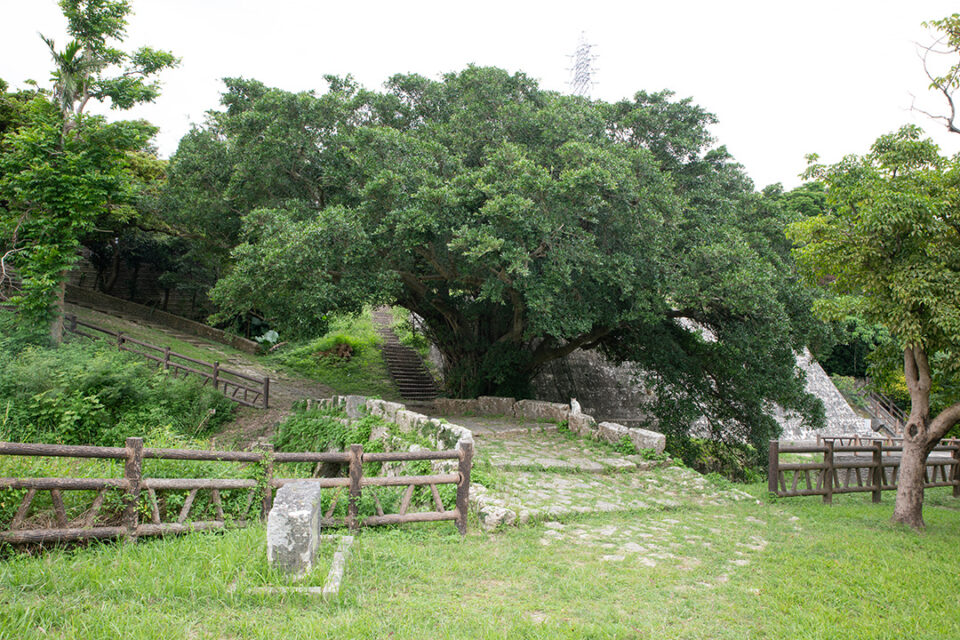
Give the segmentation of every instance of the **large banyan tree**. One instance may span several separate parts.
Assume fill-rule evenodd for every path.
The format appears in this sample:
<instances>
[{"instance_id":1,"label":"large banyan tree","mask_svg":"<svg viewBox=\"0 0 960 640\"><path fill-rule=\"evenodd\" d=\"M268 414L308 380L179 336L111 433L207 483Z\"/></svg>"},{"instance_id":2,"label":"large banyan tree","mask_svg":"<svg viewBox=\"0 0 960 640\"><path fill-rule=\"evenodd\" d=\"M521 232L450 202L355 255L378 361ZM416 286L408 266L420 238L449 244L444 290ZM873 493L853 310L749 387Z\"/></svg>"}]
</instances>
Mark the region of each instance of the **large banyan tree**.
<instances>
[{"instance_id":1,"label":"large banyan tree","mask_svg":"<svg viewBox=\"0 0 960 640\"><path fill-rule=\"evenodd\" d=\"M347 79L330 78L327 93L291 93L246 80L228 79L221 111L212 112L205 126L190 133L171 163L171 184L183 202L202 202L243 220L231 269L211 293L224 315L256 309L289 335L322 331L330 312L354 312L369 304L394 304L416 313L445 360L449 394L523 394L531 377L546 363L578 349L598 348L614 360L635 362L658 392L661 425L684 424L701 415L757 443L777 430L764 411L773 403L801 412L813 422L822 420L822 406L805 393L793 354L810 340L809 299L794 278L783 230L786 216L774 193L756 194L741 168L708 135L713 116L687 100L674 100L670 92L636 94L633 100L610 103L541 90L533 79L494 68L470 67L436 82L417 75L395 75L381 92L367 91ZM214 181L199 180L183 167L217 173ZM216 160L216 168L194 156L200 152Z\"/></svg>"}]
</instances>

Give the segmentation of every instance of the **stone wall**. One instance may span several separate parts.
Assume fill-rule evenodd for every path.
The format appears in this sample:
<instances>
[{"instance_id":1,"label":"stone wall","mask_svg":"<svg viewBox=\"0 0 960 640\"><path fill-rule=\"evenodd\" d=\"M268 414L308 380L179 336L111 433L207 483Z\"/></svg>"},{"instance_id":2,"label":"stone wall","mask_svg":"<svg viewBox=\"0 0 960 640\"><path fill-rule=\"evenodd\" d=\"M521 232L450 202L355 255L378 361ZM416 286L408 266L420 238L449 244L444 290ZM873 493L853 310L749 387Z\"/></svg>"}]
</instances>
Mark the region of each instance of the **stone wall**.
<instances>
[{"instance_id":1,"label":"stone wall","mask_svg":"<svg viewBox=\"0 0 960 640\"><path fill-rule=\"evenodd\" d=\"M469 429L446 421L408 410L403 404L384 400L367 398L363 396L353 395L349 396L336 396L319 400L318 404L322 407L340 408L346 412L349 419L357 419L367 414L379 417L388 422L396 423L402 432L412 432L428 439L442 449L460 449L466 443L473 444L473 434ZM373 433L372 438L378 435Z\"/></svg>"},{"instance_id":2,"label":"stone wall","mask_svg":"<svg viewBox=\"0 0 960 640\"><path fill-rule=\"evenodd\" d=\"M195 320L203 320L214 311L214 307L205 294L189 291L181 291L174 287L164 287L160 282L161 272L149 263L143 262L137 265L130 264L124 260L120 260L117 278L111 290L107 294ZM68 283L84 289L101 292L109 275L99 270L89 259L90 251L83 248L81 258L70 271Z\"/></svg>"},{"instance_id":3,"label":"stone wall","mask_svg":"<svg viewBox=\"0 0 960 640\"><path fill-rule=\"evenodd\" d=\"M819 435L858 435L874 436L870 419L861 417L853 410L820 365L807 350L797 358L798 365L806 372L806 390L821 399L824 405L828 423L825 428L818 430L809 429L803 426L798 415L787 413L777 406L773 414L784 429L780 440L795 441L815 439Z\"/></svg>"},{"instance_id":4,"label":"stone wall","mask_svg":"<svg viewBox=\"0 0 960 640\"><path fill-rule=\"evenodd\" d=\"M111 311L165 325L170 328L225 344L248 353L256 353L260 346L255 342L223 331L198 322L146 306L89 289L85 289L68 283L66 289L66 302L103 311Z\"/></svg>"},{"instance_id":5,"label":"stone wall","mask_svg":"<svg viewBox=\"0 0 960 640\"><path fill-rule=\"evenodd\" d=\"M567 402L572 398L577 399L584 411L602 421L611 421L633 426L642 422L646 416L641 407L653 398L629 364L613 365L595 350L577 350L564 358L548 363L532 382L534 393L538 399L556 402Z\"/></svg>"},{"instance_id":6,"label":"stone wall","mask_svg":"<svg viewBox=\"0 0 960 640\"><path fill-rule=\"evenodd\" d=\"M648 416L642 407L654 397L643 385L642 376L635 373L629 364L615 366L597 352L577 350L565 358L551 362L532 382L537 398L552 401L563 401L575 397L583 407L585 413L593 414L597 419L630 426L643 423ZM798 365L807 375L806 387L808 391L822 400L826 409L827 425L823 430L811 430L803 427L799 418L775 407L772 414L782 426L784 440L802 440L815 438L818 433L822 435L856 434L871 435L870 420L859 417L851 408L819 364L806 351L796 359Z\"/></svg>"}]
</instances>

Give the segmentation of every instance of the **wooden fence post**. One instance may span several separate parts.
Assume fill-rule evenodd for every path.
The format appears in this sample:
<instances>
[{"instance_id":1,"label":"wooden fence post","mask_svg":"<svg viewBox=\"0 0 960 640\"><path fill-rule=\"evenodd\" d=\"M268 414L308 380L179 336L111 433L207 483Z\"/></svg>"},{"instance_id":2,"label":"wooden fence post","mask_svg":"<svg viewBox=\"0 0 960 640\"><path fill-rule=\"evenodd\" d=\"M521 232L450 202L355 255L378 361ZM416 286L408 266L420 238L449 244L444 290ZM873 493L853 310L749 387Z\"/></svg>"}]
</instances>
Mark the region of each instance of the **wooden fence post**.
<instances>
[{"instance_id":1,"label":"wooden fence post","mask_svg":"<svg viewBox=\"0 0 960 640\"><path fill-rule=\"evenodd\" d=\"M165 371L169 370L170 358L171 349L169 346L165 346L164 352L163 367Z\"/></svg>"},{"instance_id":2,"label":"wooden fence post","mask_svg":"<svg viewBox=\"0 0 960 640\"><path fill-rule=\"evenodd\" d=\"M72 314L68 316L69 322L69 331L73 332L77 332L77 326L78 320L76 314Z\"/></svg>"},{"instance_id":3,"label":"wooden fence post","mask_svg":"<svg viewBox=\"0 0 960 640\"><path fill-rule=\"evenodd\" d=\"M138 520L138 504L142 481L143 439L138 437L132 437L125 440L126 456L124 474L127 485L127 489L124 496L125 505L122 520L123 526L126 530L126 539L130 541L136 541Z\"/></svg>"},{"instance_id":4,"label":"wooden fence post","mask_svg":"<svg viewBox=\"0 0 960 640\"><path fill-rule=\"evenodd\" d=\"M779 440L769 440L768 468L768 491L775 494L779 493Z\"/></svg>"},{"instance_id":5,"label":"wooden fence post","mask_svg":"<svg viewBox=\"0 0 960 640\"><path fill-rule=\"evenodd\" d=\"M274 472L273 449L273 445L269 444L263 444L259 446L262 454L262 462L264 469L264 492L262 497L261 514L261 519L266 520L269 513L272 508L272 483Z\"/></svg>"},{"instance_id":6,"label":"wooden fence post","mask_svg":"<svg viewBox=\"0 0 960 640\"><path fill-rule=\"evenodd\" d=\"M264 409L269 409L269 399L270 381L269 377L265 377L263 384L263 395Z\"/></svg>"},{"instance_id":7,"label":"wooden fence post","mask_svg":"<svg viewBox=\"0 0 960 640\"><path fill-rule=\"evenodd\" d=\"M874 466L874 484L875 488L872 493L872 499L873 503L881 503L882 489L885 479L885 474L883 469L882 454L882 440L874 440L873 460Z\"/></svg>"},{"instance_id":8,"label":"wooden fence post","mask_svg":"<svg viewBox=\"0 0 960 640\"><path fill-rule=\"evenodd\" d=\"M362 461L363 449L361 444L352 444L350 448L349 475L350 479L347 524L350 529L355 530L359 528L359 521L358 517L361 492L362 468Z\"/></svg>"},{"instance_id":9,"label":"wooden fence post","mask_svg":"<svg viewBox=\"0 0 960 640\"><path fill-rule=\"evenodd\" d=\"M954 461L952 481L953 481L953 497L960 497L960 448L952 450L952 457ZM950 441L952 445L956 446L960 445L960 441L955 438Z\"/></svg>"},{"instance_id":10,"label":"wooden fence post","mask_svg":"<svg viewBox=\"0 0 960 640\"><path fill-rule=\"evenodd\" d=\"M123 350L124 336L123 332L118 332L117 337L117 345L119 350Z\"/></svg>"},{"instance_id":11,"label":"wooden fence post","mask_svg":"<svg viewBox=\"0 0 960 640\"><path fill-rule=\"evenodd\" d=\"M823 471L825 475L823 485L824 490L823 501L826 504L831 504L833 496L834 455L833 451L835 443L831 440L824 440L827 450L824 456L824 463L826 467Z\"/></svg>"},{"instance_id":12,"label":"wooden fence post","mask_svg":"<svg viewBox=\"0 0 960 640\"><path fill-rule=\"evenodd\" d=\"M472 465L473 451L473 442L462 442L460 450L459 471L460 479L457 485L456 503L457 515L456 525L460 534L465 535L467 531L467 518L469 510L469 501L470 477Z\"/></svg>"},{"instance_id":13,"label":"wooden fence post","mask_svg":"<svg viewBox=\"0 0 960 640\"><path fill-rule=\"evenodd\" d=\"M214 361L212 369L212 377L214 391L219 389L219 371L220 365L219 361Z\"/></svg>"}]
</instances>

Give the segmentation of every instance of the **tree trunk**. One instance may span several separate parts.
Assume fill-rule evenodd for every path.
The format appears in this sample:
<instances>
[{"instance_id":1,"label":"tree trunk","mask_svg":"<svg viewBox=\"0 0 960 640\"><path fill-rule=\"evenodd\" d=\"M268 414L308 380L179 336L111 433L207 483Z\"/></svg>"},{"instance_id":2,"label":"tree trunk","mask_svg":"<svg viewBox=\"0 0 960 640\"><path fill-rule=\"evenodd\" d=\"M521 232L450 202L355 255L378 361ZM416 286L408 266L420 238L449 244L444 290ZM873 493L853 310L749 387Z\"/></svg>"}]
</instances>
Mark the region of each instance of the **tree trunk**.
<instances>
[{"instance_id":1,"label":"tree trunk","mask_svg":"<svg viewBox=\"0 0 960 640\"><path fill-rule=\"evenodd\" d=\"M916 441L905 437L902 452L895 505L892 520L893 522L907 525L915 529L922 529L924 525L922 514L924 491L926 461L928 454L926 448Z\"/></svg>"},{"instance_id":2,"label":"tree trunk","mask_svg":"<svg viewBox=\"0 0 960 640\"><path fill-rule=\"evenodd\" d=\"M62 343L64 330L65 294L67 272L61 273L61 281L57 288L55 293L54 314L51 322L50 331L51 340L54 344L58 345Z\"/></svg>"},{"instance_id":3,"label":"tree trunk","mask_svg":"<svg viewBox=\"0 0 960 640\"><path fill-rule=\"evenodd\" d=\"M931 440L929 413L930 409L929 398L931 386L930 370L925 351L919 345L904 349L904 370L906 383L911 397L911 412L903 433L903 445L895 506L892 521L910 526L917 529L923 528L922 510L924 493L926 459L932 447Z\"/></svg>"},{"instance_id":4,"label":"tree trunk","mask_svg":"<svg viewBox=\"0 0 960 640\"><path fill-rule=\"evenodd\" d=\"M903 433L903 445L895 506L892 521L919 529L924 527L922 511L926 478L926 462L930 453L953 426L960 421L960 403L956 403L940 412L934 419L930 420L930 402L931 378L927 356L923 348L917 346L904 349L904 369L907 386L911 396L911 412Z\"/></svg>"},{"instance_id":5,"label":"tree trunk","mask_svg":"<svg viewBox=\"0 0 960 640\"><path fill-rule=\"evenodd\" d=\"M103 290L105 293L112 294L114 286L115 286L119 276L120 266L120 253L119 238L115 238L113 245L113 254L111 260L110 272L109 277L103 285Z\"/></svg>"}]
</instances>

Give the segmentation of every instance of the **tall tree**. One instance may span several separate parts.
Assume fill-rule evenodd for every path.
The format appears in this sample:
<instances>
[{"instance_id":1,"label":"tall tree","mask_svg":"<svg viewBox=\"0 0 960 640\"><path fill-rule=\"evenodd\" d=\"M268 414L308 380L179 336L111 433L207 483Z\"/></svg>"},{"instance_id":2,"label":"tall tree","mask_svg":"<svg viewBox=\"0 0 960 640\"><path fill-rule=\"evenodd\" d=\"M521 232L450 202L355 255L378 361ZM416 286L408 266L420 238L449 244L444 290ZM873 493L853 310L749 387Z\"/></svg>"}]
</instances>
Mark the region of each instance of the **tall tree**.
<instances>
[{"instance_id":1,"label":"tall tree","mask_svg":"<svg viewBox=\"0 0 960 640\"><path fill-rule=\"evenodd\" d=\"M796 256L812 283L827 288L833 295L818 301L819 312L829 317L858 316L885 325L902 349L903 369L912 404L905 432L893 521L919 528L923 526L922 512L926 458L942 437L960 420L960 396L958 383L960 356L960 163L940 155L938 148L915 127L904 127L899 132L880 137L865 157L850 156L831 166L812 164L807 175L826 184L829 211L793 225L789 233L798 246ZM946 393L940 397L941 411L931 415L931 392L937 388Z\"/></svg>"},{"instance_id":2,"label":"tall tree","mask_svg":"<svg viewBox=\"0 0 960 640\"><path fill-rule=\"evenodd\" d=\"M459 396L486 393L525 394L528 381L545 363L580 348L602 348L613 358L638 362L650 371L661 394L663 423L684 424L709 414L718 431L760 442L777 428L762 410L771 402L799 410L814 422L823 412L804 392L793 354L807 342L801 286L780 268L787 253L780 226L770 233L749 180L722 148L714 149L707 128L714 118L699 107L664 92L611 104L542 91L531 78L494 69L472 67L436 82L414 75L394 77L383 93L367 92L335 79L327 95L292 94L251 83L232 82L224 101L228 108L216 116L238 158L228 195L258 206L244 214L244 242L234 251L234 269L211 293L226 314L256 307L288 331L320 330L326 312L358 310L365 303L395 303L423 317L428 335L445 356L448 391Z\"/></svg>"},{"instance_id":3,"label":"tall tree","mask_svg":"<svg viewBox=\"0 0 960 640\"><path fill-rule=\"evenodd\" d=\"M60 51L52 39L44 38L54 59L53 88L49 103L41 93L27 111L29 121L0 140L0 199L4 204L0 226L7 260L17 269L23 287L12 299L29 318L51 320L51 337L58 342L62 335L62 305L67 271L76 259L80 238L103 220L126 222L136 215L132 203L138 191L139 163L132 153L145 149L156 129L141 121L107 122L103 117L90 115L85 111L91 101L107 102L114 109L128 109L139 103L152 101L160 92L153 76L177 63L172 54L144 47L128 54L111 44L123 38L131 5L124 0L61 0L60 6L68 22L68 31L73 39Z\"/></svg>"}]
</instances>

